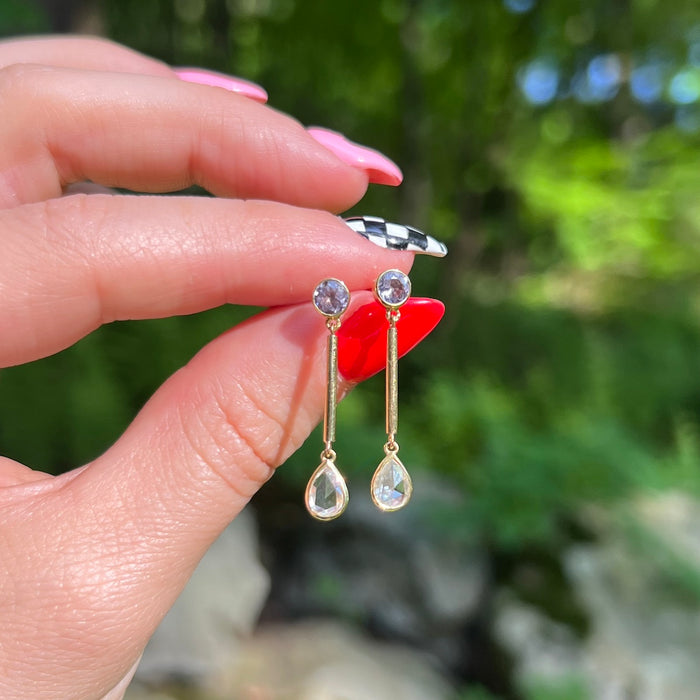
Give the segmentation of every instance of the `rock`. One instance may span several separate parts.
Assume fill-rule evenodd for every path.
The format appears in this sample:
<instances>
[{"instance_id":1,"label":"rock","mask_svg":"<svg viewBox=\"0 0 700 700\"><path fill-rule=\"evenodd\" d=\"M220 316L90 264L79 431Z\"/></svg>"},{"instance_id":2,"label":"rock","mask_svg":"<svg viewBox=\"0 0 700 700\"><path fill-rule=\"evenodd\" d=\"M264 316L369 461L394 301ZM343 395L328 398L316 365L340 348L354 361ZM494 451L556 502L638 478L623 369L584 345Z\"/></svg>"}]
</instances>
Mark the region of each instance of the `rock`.
<instances>
[{"instance_id":1,"label":"rock","mask_svg":"<svg viewBox=\"0 0 700 700\"><path fill-rule=\"evenodd\" d=\"M599 700L696 700L700 683L700 543L700 503L685 494L671 493L644 498L630 505L624 517L614 520L607 516L602 519L601 537L597 544L572 547L564 554L564 565L569 579L589 618L591 634L580 640L572 630L548 618L539 610L517 600L506 591L500 596L496 621L496 637L516 660L516 678L521 689L534 685L556 686L576 678L589 697Z\"/></svg>"},{"instance_id":2,"label":"rock","mask_svg":"<svg viewBox=\"0 0 700 700\"><path fill-rule=\"evenodd\" d=\"M523 688L541 683L552 685L557 685L573 677L580 676L584 665L584 653L580 642L569 627L551 620L539 610L518 600L507 592L502 592L497 603L494 634L499 643L511 653L516 660L516 680L519 686Z\"/></svg>"},{"instance_id":3,"label":"rock","mask_svg":"<svg viewBox=\"0 0 700 700\"><path fill-rule=\"evenodd\" d=\"M124 700L178 700L178 698L171 694L159 690L142 687L138 681L134 681L127 691Z\"/></svg>"},{"instance_id":4,"label":"rock","mask_svg":"<svg viewBox=\"0 0 700 700\"><path fill-rule=\"evenodd\" d=\"M298 624L264 627L244 645L230 676L221 686L222 698L286 698L293 700L436 700L451 698L454 692L423 655L404 647L376 642L341 624L330 622L307 622Z\"/></svg>"},{"instance_id":5,"label":"rock","mask_svg":"<svg viewBox=\"0 0 700 700\"><path fill-rule=\"evenodd\" d=\"M205 686L235 659L242 640L252 632L268 593L270 585L269 577L259 560L255 522L250 511L244 511L219 537L203 558L182 594L156 631L146 649L136 674L136 684L158 684L173 679L181 680L189 684Z\"/></svg>"},{"instance_id":6,"label":"rock","mask_svg":"<svg viewBox=\"0 0 700 700\"><path fill-rule=\"evenodd\" d=\"M439 544L422 541L415 542L414 558L424 605L431 620L444 626L460 626L467 621L478 607L487 585L487 569L482 555L478 552L456 543L443 542Z\"/></svg>"},{"instance_id":7,"label":"rock","mask_svg":"<svg viewBox=\"0 0 700 700\"><path fill-rule=\"evenodd\" d=\"M670 493L641 499L632 505L629 520L624 529L619 528L599 547L580 547L569 552L566 562L568 572L594 622L593 633L585 645L586 667L594 696L622 700L632 696L641 700L696 700L700 684L700 668L697 661L700 657L700 503L685 494Z\"/></svg>"},{"instance_id":8,"label":"rock","mask_svg":"<svg viewBox=\"0 0 700 700\"><path fill-rule=\"evenodd\" d=\"M675 492L671 492L660 496L639 499L634 506L635 513L641 525L656 533L666 547L670 548L677 557L686 562L700 575L700 502L686 494Z\"/></svg>"}]
</instances>

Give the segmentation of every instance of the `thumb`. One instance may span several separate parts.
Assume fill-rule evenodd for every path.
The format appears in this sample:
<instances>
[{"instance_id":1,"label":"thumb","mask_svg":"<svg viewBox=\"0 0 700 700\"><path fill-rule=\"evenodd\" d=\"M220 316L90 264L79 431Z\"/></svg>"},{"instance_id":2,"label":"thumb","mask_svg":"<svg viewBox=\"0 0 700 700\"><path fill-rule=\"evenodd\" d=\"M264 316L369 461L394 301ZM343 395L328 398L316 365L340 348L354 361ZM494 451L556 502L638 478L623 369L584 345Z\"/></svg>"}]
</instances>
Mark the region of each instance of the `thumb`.
<instances>
[{"instance_id":1,"label":"thumb","mask_svg":"<svg viewBox=\"0 0 700 700\"><path fill-rule=\"evenodd\" d=\"M149 511L153 517L166 512L170 525L177 521L177 529L169 534L170 541L182 529L186 534L177 546L181 557L200 559L198 540L211 541L219 534L281 463L302 444L321 416L325 394L325 324L309 304L266 311L214 340L168 380L150 400L120 440L81 474L87 498L97 488L107 513L113 512L105 503L106 491L113 491L116 501L124 504L121 514L110 518L144 519Z\"/></svg>"},{"instance_id":2,"label":"thumb","mask_svg":"<svg viewBox=\"0 0 700 700\"><path fill-rule=\"evenodd\" d=\"M14 641L0 656L13 667L26 667L28 657L40 667L49 689L42 695L33 680L31 697L94 697L112 687L127 672L188 579L207 547L279 465L302 443L322 415L325 392L325 324L310 304L268 310L214 340L160 388L118 442L105 454L87 466L63 476L24 485L23 499L15 499L3 549L10 556L4 560L13 572L11 597L17 620L10 609L7 638ZM369 301L369 292L356 293L353 308Z\"/></svg>"}]
</instances>

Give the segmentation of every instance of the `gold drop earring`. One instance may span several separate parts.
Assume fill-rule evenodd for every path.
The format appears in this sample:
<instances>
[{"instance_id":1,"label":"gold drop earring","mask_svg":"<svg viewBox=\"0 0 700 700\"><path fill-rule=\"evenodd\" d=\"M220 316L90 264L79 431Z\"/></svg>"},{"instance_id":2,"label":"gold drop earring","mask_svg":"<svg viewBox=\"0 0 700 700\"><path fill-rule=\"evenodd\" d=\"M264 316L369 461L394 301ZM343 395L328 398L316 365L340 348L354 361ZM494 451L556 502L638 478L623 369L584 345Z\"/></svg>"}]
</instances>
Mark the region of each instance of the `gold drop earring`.
<instances>
[{"instance_id":1,"label":"gold drop earring","mask_svg":"<svg viewBox=\"0 0 700 700\"><path fill-rule=\"evenodd\" d=\"M399 446L395 439L398 428L398 368L397 323L400 317L400 308L409 299L411 292L411 282L407 275L401 271L392 269L381 274L376 281L374 291L376 298L385 307L388 324L387 336L386 387L386 425L387 441L384 447L385 456L377 467L371 482L371 496L374 503L381 511L392 512L402 508L409 502L413 488L411 478L398 456Z\"/></svg>"},{"instance_id":2,"label":"gold drop earring","mask_svg":"<svg viewBox=\"0 0 700 700\"><path fill-rule=\"evenodd\" d=\"M325 403L323 436L324 448L321 454L321 462L310 478L306 488L305 497L306 508L311 516L322 521L333 520L343 513L347 506L349 499L347 486L335 463L336 454L332 447L335 438L338 372L338 344L337 331L340 326L340 318L349 305L350 294L345 284L334 278L328 278L320 282L316 287L313 294L313 305L320 314L325 317L329 333L327 343L327 386Z\"/></svg>"}]
</instances>

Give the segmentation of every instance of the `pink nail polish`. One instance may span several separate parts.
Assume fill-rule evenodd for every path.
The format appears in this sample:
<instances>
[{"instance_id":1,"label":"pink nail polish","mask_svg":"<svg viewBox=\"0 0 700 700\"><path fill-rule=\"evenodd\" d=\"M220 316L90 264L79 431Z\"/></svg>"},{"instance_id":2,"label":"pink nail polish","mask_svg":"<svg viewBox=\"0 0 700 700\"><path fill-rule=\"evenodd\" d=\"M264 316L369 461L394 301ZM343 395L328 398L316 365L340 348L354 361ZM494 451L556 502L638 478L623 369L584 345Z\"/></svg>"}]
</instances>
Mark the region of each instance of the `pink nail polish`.
<instances>
[{"instance_id":1,"label":"pink nail polish","mask_svg":"<svg viewBox=\"0 0 700 700\"><path fill-rule=\"evenodd\" d=\"M341 160L347 164L367 172L371 183L396 186L402 182L403 174L397 165L385 156L377 151L350 141L341 134L324 128L316 127L311 127L306 130L314 139L333 153Z\"/></svg>"},{"instance_id":2,"label":"pink nail polish","mask_svg":"<svg viewBox=\"0 0 700 700\"><path fill-rule=\"evenodd\" d=\"M267 102L268 97L267 93L263 88L256 84L242 79L207 70L196 68L175 68L174 71L181 80L188 82L196 83L213 87L219 87L246 97L261 103Z\"/></svg>"}]
</instances>

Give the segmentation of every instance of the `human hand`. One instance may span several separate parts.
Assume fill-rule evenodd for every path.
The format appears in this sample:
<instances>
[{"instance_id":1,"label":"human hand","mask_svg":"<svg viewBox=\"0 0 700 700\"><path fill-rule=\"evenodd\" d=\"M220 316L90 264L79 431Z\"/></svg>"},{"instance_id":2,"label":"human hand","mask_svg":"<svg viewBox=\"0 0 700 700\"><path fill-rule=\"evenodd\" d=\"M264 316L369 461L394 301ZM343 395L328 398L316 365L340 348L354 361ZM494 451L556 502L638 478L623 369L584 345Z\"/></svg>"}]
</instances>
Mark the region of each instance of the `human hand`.
<instances>
[{"instance_id":1,"label":"human hand","mask_svg":"<svg viewBox=\"0 0 700 700\"><path fill-rule=\"evenodd\" d=\"M7 105L0 130L0 334L0 368L57 353L107 321L187 314L229 303L274 306L213 341L159 389L117 443L95 461L55 478L0 457L0 697L5 698L121 698L146 642L185 584L204 551L274 471L303 442L323 411L325 327L309 303L311 290L323 276L340 277L353 290L368 290L377 274L390 266L408 271L413 255L372 246L330 213L348 208L362 198L370 177L385 182L398 178L390 161L351 145L335 155L295 121L259 103L261 93L233 80L227 91L183 81L171 68L108 42L70 38L0 43L0 104ZM218 198L65 193L69 187L82 181L154 193L200 184ZM350 313L370 301L370 293L359 291Z\"/></svg>"}]
</instances>

